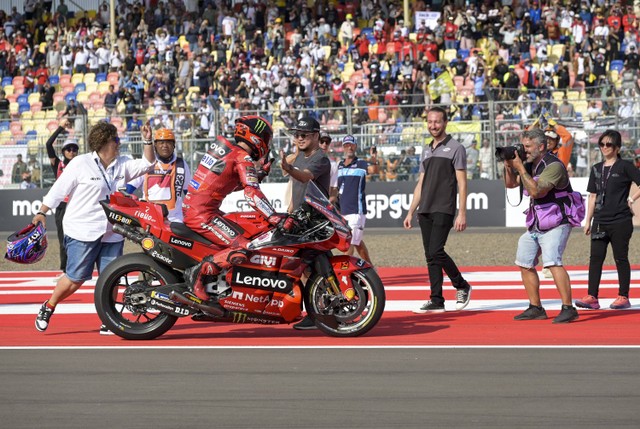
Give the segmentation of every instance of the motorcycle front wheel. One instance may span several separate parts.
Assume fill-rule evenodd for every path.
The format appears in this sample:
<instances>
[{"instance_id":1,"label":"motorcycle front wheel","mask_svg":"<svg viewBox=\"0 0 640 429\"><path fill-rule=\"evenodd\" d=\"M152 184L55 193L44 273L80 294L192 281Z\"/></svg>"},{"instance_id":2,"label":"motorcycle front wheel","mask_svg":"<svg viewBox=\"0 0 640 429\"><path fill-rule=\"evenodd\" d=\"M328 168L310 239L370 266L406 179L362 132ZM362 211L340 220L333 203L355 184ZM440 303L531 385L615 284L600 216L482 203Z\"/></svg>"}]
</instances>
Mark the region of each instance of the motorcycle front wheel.
<instances>
[{"instance_id":1,"label":"motorcycle front wheel","mask_svg":"<svg viewBox=\"0 0 640 429\"><path fill-rule=\"evenodd\" d=\"M94 293L95 306L102 323L113 333L123 338L131 340L148 340L156 338L165 333L176 323L177 317L154 310L149 310L144 303L153 289L163 285L177 283L178 279L176 274L168 268L160 264L145 254L140 253L121 256L111 263L107 267L99 276Z\"/></svg>"},{"instance_id":2,"label":"motorcycle front wheel","mask_svg":"<svg viewBox=\"0 0 640 429\"><path fill-rule=\"evenodd\" d=\"M338 337L353 337L365 334L377 324L383 313L386 301L384 287L378 275L372 268L353 272L351 276L354 296L347 300L345 297L336 297L330 290L329 285L325 278L319 275L312 276L305 286L305 303L307 311L313 319L319 330L328 335ZM315 315L334 317L337 322L337 327L332 323L322 323L322 318Z\"/></svg>"}]
</instances>

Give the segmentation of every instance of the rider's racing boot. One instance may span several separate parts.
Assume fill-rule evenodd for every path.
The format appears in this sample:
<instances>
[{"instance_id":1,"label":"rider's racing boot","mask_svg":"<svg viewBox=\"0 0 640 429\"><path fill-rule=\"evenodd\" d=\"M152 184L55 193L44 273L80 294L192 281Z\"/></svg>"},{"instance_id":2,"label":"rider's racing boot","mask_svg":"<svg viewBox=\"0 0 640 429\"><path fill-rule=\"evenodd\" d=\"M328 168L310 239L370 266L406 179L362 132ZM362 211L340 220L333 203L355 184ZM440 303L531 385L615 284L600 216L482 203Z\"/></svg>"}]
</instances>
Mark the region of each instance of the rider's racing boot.
<instances>
[{"instance_id":1,"label":"rider's racing boot","mask_svg":"<svg viewBox=\"0 0 640 429\"><path fill-rule=\"evenodd\" d=\"M213 256L207 256L197 265L186 270L185 271L185 279L187 284L196 296L204 301L208 301L210 297L206 290L208 284L216 281L216 276L220 271L220 267L213 262Z\"/></svg>"}]
</instances>

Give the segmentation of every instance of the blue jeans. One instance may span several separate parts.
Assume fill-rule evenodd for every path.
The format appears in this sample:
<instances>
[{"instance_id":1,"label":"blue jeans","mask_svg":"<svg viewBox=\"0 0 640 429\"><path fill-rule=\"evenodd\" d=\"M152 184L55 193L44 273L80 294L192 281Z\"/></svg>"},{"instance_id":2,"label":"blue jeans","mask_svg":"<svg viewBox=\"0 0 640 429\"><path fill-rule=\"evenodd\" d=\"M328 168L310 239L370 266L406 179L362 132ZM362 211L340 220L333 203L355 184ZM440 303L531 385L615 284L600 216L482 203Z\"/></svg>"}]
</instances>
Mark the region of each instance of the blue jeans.
<instances>
[{"instance_id":1,"label":"blue jeans","mask_svg":"<svg viewBox=\"0 0 640 429\"><path fill-rule=\"evenodd\" d=\"M533 231L527 231L519 238L515 264L523 268L528 269L535 267L541 254L542 256L543 267L562 266L562 258L572 227L570 224L564 224L545 232Z\"/></svg>"},{"instance_id":2,"label":"blue jeans","mask_svg":"<svg viewBox=\"0 0 640 429\"><path fill-rule=\"evenodd\" d=\"M107 243L100 240L89 242L79 241L65 235L64 240L64 244L67 254L66 276L74 283L82 283L92 278L92 273L95 265L97 268L98 272L102 272L105 267L111 262L123 254L124 241L112 243Z\"/></svg>"}]
</instances>

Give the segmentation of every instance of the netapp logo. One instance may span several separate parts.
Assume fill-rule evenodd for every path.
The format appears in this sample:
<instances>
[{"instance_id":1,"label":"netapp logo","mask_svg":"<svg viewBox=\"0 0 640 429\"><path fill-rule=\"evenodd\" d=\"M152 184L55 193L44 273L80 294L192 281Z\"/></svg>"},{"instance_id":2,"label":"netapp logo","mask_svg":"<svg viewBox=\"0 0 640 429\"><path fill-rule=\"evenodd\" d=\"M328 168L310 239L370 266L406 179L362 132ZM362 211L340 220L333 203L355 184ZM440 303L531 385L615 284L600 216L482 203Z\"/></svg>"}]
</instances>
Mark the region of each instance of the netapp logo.
<instances>
[{"instance_id":1,"label":"netapp logo","mask_svg":"<svg viewBox=\"0 0 640 429\"><path fill-rule=\"evenodd\" d=\"M169 242L177 246L191 249L193 246L193 241L180 238L173 236L171 236Z\"/></svg>"},{"instance_id":2,"label":"netapp logo","mask_svg":"<svg viewBox=\"0 0 640 429\"><path fill-rule=\"evenodd\" d=\"M292 289L292 281L287 277L258 270L243 268L238 267L234 272L232 280L232 284L237 286L250 287L270 291L287 292Z\"/></svg>"}]
</instances>

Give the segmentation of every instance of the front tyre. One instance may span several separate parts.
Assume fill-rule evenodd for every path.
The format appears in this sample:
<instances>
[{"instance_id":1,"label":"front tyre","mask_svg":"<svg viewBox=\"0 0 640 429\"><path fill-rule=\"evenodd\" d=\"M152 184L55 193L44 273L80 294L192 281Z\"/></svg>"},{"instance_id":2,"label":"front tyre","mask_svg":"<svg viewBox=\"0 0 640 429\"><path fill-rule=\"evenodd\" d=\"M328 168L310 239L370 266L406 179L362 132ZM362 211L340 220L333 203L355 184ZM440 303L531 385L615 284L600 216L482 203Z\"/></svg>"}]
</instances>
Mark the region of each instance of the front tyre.
<instances>
[{"instance_id":1,"label":"front tyre","mask_svg":"<svg viewBox=\"0 0 640 429\"><path fill-rule=\"evenodd\" d=\"M123 255L109 265L100 275L97 282L94 295L96 310L103 324L113 333L123 338L133 340L147 340L156 338L168 331L177 322L177 317L154 310L149 310L144 303L148 297L151 290L163 285L177 283L178 279L175 273L145 254L139 253Z\"/></svg>"},{"instance_id":2,"label":"front tyre","mask_svg":"<svg viewBox=\"0 0 640 429\"><path fill-rule=\"evenodd\" d=\"M360 271L356 271L351 274L354 296L348 300L344 297L336 297L330 291L329 285L325 278L317 274L310 278L305 287L305 303L307 311L314 320L319 330L328 335L338 337L353 337L363 335L375 326L382 316L386 301L384 287L378 275L371 267ZM316 315L334 317L337 322L337 327L329 326L332 324L324 323Z\"/></svg>"}]
</instances>

